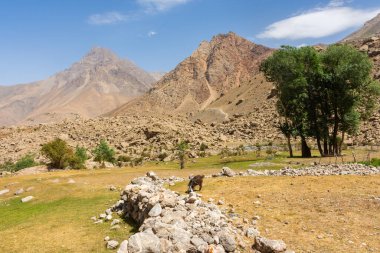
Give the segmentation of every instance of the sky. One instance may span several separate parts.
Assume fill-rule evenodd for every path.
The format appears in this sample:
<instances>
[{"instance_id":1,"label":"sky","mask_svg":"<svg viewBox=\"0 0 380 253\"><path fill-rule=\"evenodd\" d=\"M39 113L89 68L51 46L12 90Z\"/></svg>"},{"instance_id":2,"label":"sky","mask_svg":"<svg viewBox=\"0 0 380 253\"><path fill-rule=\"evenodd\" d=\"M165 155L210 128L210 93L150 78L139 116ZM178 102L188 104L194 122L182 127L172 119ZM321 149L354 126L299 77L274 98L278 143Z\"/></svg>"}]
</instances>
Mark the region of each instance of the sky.
<instances>
[{"instance_id":1,"label":"sky","mask_svg":"<svg viewBox=\"0 0 380 253\"><path fill-rule=\"evenodd\" d=\"M380 12L380 1L376 0L64 0L60 1L34 0L0 0L0 85L10 85L41 80L67 68L80 59L93 47L104 47L110 49L123 58L128 58L146 71L169 71L194 51L202 40L209 40L215 35L232 31L256 43L275 48L285 45L297 46L336 42L357 29Z\"/></svg>"}]
</instances>

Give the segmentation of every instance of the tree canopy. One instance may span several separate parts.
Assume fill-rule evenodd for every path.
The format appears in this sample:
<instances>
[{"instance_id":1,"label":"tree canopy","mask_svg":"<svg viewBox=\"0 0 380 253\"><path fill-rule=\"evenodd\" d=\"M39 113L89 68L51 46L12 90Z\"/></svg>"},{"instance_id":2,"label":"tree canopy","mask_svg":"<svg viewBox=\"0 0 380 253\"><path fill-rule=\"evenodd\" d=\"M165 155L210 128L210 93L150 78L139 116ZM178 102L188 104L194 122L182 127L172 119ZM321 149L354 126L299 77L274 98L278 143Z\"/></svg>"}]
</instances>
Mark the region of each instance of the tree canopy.
<instances>
[{"instance_id":1,"label":"tree canopy","mask_svg":"<svg viewBox=\"0 0 380 253\"><path fill-rule=\"evenodd\" d=\"M278 127L287 138L291 157L292 155L290 137L300 137L303 157L310 157L311 153L306 141L309 136L315 139L321 156L332 155L340 155L345 134L353 135L358 131L360 121L369 117L372 113L380 93L380 84L371 77L372 64L368 56L352 47L347 45L331 45L324 51L318 52L314 47L304 47L298 48L285 46L275 52L261 64L261 68L267 80L273 82L277 91L277 110L282 119L281 123Z\"/></svg>"}]
</instances>

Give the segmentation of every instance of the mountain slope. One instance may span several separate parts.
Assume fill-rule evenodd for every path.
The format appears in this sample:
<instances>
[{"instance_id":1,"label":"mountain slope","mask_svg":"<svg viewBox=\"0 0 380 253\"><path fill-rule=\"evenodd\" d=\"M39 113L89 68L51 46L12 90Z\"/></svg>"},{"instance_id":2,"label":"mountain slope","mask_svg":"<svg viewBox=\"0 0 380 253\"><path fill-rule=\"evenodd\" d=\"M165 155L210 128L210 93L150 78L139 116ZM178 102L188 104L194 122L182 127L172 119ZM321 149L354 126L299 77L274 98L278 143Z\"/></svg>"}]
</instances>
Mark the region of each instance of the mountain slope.
<instances>
[{"instance_id":1,"label":"mountain slope","mask_svg":"<svg viewBox=\"0 0 380 253\"><path fill-rule=\"evenodd\" d=\"M0 125L6 125L30 123L48 122L80 116L85 118L94 117L105 113L123 104L132 98L142 94L149 90L155 81L153 77L127 60L121 60L109 50L100 48L94 48L81 60L73 65L68 69L56 74L45 80L29 84L19 85L0 88Z\"/></svg>"},{"instance_id":2,"label":"mountain slope","mask_svg":"<svg viewBox=\"0 0 380 253\"><path fill-rule=\"evenodd\" d=\"M271 53L272 49L259 45L257 45L231 32L230 33L213 37L211 41L203 41L193 54L178 65L175 69L164 76L149 93L131 101L110 113L109 115L120 115L137 112L145 112L194 115L212 109L220 114L223 119L226 115L223 106L214 103L221 98L227 95L230 91L246 85L252 85L255 80L255 76L259 73L259 63ZM265 95L270 91L272 85L264 84ZM261 84L265 82L260 80Z\"/></svg>"},{"instance_id":3,"label":"mountain slope","mask_svg":"<svg viewBox=\"0 0 380 253\"><path fill-rule=\"evenodd\" d=\"M342 42L346 42L353 41L355 40L368 38L376 34L380 33L380 12L376 17L366 22L363 27L351 34L342 40Z\"/></svg>"}]
</instances>

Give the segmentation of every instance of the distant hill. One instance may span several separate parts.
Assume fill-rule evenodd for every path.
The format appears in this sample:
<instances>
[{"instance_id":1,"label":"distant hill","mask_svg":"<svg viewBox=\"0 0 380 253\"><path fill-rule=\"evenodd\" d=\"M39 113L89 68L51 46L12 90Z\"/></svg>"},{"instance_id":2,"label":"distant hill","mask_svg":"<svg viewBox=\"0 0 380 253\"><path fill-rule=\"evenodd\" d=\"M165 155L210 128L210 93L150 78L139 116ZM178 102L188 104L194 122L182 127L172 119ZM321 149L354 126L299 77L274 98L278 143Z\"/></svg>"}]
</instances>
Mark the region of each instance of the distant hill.
<instances>
[{"instance_id":1,"label":"distant hill","mask_svg":"<svg viewBox=\"0 0 380 253\"><path fill-rule=\"evenodd\" d=\"M153 88L150 92L129 102L108 114L112 116L133 113L146 113L185 114L192 117L198 117L207 121L224 120L234 113L244 113L252 110L256 104L261 106L271 90L272 85L266 82L259 74L259 63L274 51L267 47L255 44L231 32L231 33L214 36L210 42L204 40L193 53L173 70L165 75Z\"/></svg>"},{"instance_id":2,"label":"distant hill","mask_svg":"<svg viewBox=\"0 0 380 253\"><path fill-rule=\"evenodd\" d=\"M376 17L366 22L363 27L351 34L342 40L342 42L346 42L363 39L368 38L376 34L380 33L380 12Z\"/></svg>"},{"instance_id":3,"label":"distant hill","mask_svg":"<svg viewBox=\"0 0 380 253\"><path fill-rule=\"evenodd\" d=\"M156 80L148 73L138 67L130 61L119 59L115 54L108 50L103 48L94 48L78 62L74 64L68 69L54 75L45 80L32 83L12 86L0 87L0 125L27 124L46 122L58 121L64 118L82 117L86 118L98 116L116 108L131 99L148 91Z\"/></svg>"}]
</instances>

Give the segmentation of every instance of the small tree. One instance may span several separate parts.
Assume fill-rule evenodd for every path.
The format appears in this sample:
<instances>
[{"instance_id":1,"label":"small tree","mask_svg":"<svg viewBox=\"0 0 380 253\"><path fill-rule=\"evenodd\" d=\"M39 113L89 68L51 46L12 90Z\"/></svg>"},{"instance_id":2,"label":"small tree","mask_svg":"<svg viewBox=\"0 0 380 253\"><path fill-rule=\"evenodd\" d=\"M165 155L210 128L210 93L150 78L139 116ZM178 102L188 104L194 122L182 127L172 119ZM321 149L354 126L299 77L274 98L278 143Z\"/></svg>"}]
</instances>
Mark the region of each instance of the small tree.
<instances>
[{"instance_id":1,"label":"small tree","mask_svg":"<svg viewBox=\"0 0 380 253\"><path fill-rule=\"evenodd\" d=\"M186 141L182 141L177 145L178 157L179 157L180 169L184 169L185 168L186 152L188 148L188 142Z\"/></svg>"},{"instance_id":2,"label":"small tree","mask_svg":"<svg viewBox=\"0 0 380 253\"><path fill-rule=\"evenodd\" d=\"M64 140L57 138L56 139L42 146L41 153L50 160L50 166L51 166L58 169L63 169L68 166L73 156L73 151L67 144Z\"/></svg>"},{"instance_id":3,"label":"small tree","mask_svg":"<svg viewBox=\"0 0 380 253\"><path fill-rule=\"evenodd\" d=\"M70 167L74 169L81 169L85 168L85 163L88 158L87 154L87 150L83 147L81 147L77 146L74 154L71 160L70 161Z\"/></svg>"},{"instance_id":4,"label":"small tree","mask_svg":"<svg viewBox=\"0 0 380 253\"><path fill-rule=\"evenodd\" d=\"M101 167L105 167L105 162L109 162L114 163L115 161L115 153L114 149L110 148L106 141L105 140L101 140L98 146L93 150L94 160L98 162L103 166Z\"/></svg>"}]
</instances>

